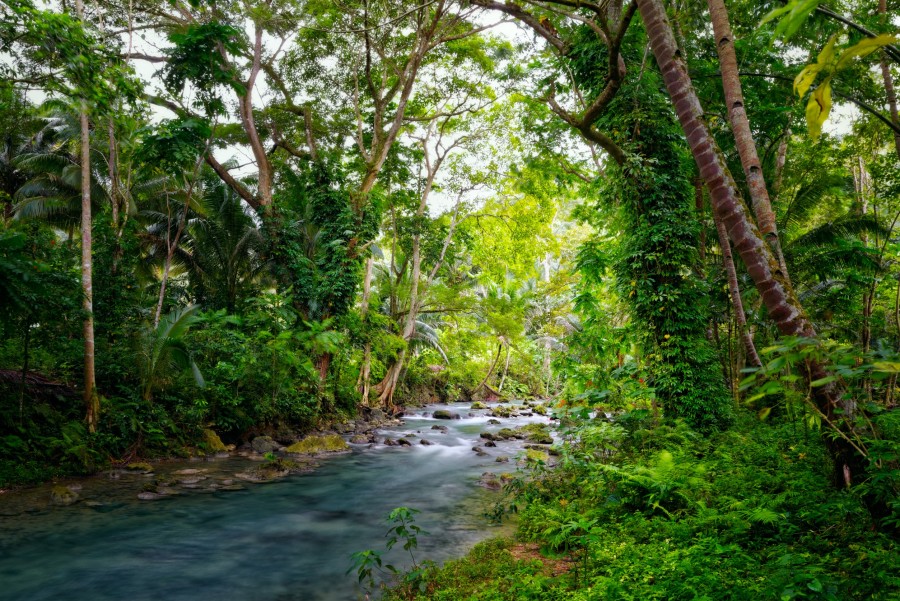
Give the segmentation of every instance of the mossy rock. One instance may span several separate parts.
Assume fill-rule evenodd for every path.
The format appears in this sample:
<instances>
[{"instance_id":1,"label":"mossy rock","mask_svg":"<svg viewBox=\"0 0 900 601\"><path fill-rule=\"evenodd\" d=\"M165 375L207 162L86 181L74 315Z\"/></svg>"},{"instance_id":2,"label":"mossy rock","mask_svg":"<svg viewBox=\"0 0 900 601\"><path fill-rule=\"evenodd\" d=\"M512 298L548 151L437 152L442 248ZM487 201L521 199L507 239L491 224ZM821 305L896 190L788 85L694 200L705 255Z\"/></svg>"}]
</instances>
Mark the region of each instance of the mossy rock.
<instances>
[{"instance_id":1,"label":"mossy rock","mask_svg":"<svg viewBox=\"0 0 900 601\"><path fill-rule=\"evenodd\" d=\"M549 455L548 453L532 449L527 449L525 452L525 458L527 462L536 462L547 463L549 459Z\"/></svg>"},{"instance_id":2,"label":"mossy rock","mask_svg":"<svg viewBox=\"0 0 900 601\"><path fill-rule=\"evenodd\" d=\"M509 428L503 428L497 432L495 440L498 438L506 440L519 437L517 432Z\"/></svg>"},{"instance_id":3,"label":"mossy rock","mask_svg":"<svg viewBox=\"0 0 900 601\"><path fill-rule=\"evenodd\" d=\"M350 448L346 441L339 435L333 433L332 435L310 436L284 449L289 453L314 455L332 453L349 452Z\"/></svg>"},{"instance_id":4,"label":"mossy rock","mask_svg":"<svg viewBox=\"0 0 900 601\"><path fill-rule=\"evenodd\" d=\"M479 410L486 409L487 405L480 401L474 401L470 407L471 410Z\"/></svg>"},{"instance_id":5,"label":"mossy rock","mask_svg":"<svg viewBox=\"0 0 900 601\"><path fill-rule=\"evenodd\" d=\"M529 424L517 428L517 431L524 435L525 439L530 443L543 444L553 444L553 439L547 426L543 424Z\"/></svg>"},{"instance_id":6,"label":"mossy rock","mask_svg":"<svg viewBox=\"0 0 900 601\"><path fill-rule=\"evenodd\" d=\"M133 462L126 465L126 469L129 471L152 472L153 468L149 463L143 462Z\"/></svg>"},{"instance_id":7,"label":"mossy rock","mask_svg":"<svg viewBox=\"0 0 900 601\"><path fill-rule=\"evenodd\" d=\"M79 495L65 486L58 485L53 487L50 494L50 500L53 505L62 506L66 506L71 505L77 502L79 498Z\"/></svg>"},{"instance_id":8,"label":"mossy rock","mask_svg":"<svg viewBox=\"0 0 900 601\"><path fill-rule=\"evenodd\" d=\"M517 415L515 408L510 406L498 405L493 407L490 414L494 417L508 418L513 417Z\"/></svg>"},{"instance_id":9,"label":"mossy rock","mask_svg":"<svg viewBox=\"0 0 900 601\"><path fill-rule=\"evenodd\" d=\"M536 414L543 416L546 416L548 413L547 407L542 404L536 404L532 407L532 411Z\"/></svg>"},{"instance_id":10,"label":"mossy rock","mask_svg":"<svg viewBox=\"0 0 900 601\"><path fill-rule=\"evenodd\" d=\"M436 419L442 419L447 420L454 419L454 414L447 410L435 410L432 416Z\"/></svg>"},{"instance_id":11,"label":"mossy rock","mask_svg":"<svg viewBox=\"0 0 900 601\"><path fill-rule=\"evenodd\" d=\"M228 451L226 447L216 432L210 429L204 429L202 432L202 444L207 451L211 453L222 452Z\"/></svg>"}]
</instances>

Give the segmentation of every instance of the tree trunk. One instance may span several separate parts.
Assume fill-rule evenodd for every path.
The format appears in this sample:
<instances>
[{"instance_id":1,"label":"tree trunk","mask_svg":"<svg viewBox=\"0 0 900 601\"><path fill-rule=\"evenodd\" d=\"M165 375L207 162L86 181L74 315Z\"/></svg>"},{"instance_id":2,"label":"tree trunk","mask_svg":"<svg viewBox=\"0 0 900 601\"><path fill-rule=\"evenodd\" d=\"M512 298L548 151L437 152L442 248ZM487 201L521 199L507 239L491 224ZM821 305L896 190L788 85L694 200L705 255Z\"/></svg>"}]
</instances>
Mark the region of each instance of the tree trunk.
<instances>
[{"instance_id":1,"label":"tree trunk","mask_svg":"<svg viewBox=\"0 0 900 601\"><path fill-rule=\"evenodd\" d=\"M367 341L364 347L364 351L363 364L360 373L358 384L361 396L361 405L368 406L369 402L371 367L371 342ZM366 266L360 312L364 323L368 313L374 262L374 257L370 256L366 262Z\"/></svg>"},{"instance_id":2,"label":"tree trunk","mask_svg":"<svg viewBox=\"0 0 900 601\"><path fill-rule=\"evenodd\" d=\"M816 338L816 332L779 268L778 264L754 223L749 218L747 209L729 172L723 156L703 119L703 110L692 84L686 65L678 53L670 25L660 0L637 0L639 10L644 21L654 55L660 68L669 94L693 156L710 193L713 210L725 227L759 292L771 318L783 335ZM824 436L824 440L835 462L835 479L849 485L853 475L863 467L852 446L843 439ZM814 402L825 417L831 420L838 405L838 396L832 384L813 388ZM809 380L827 377L825 366L811 361L807 366Z\"/></svg>"},{"instance_id":3,"label":"tree trunk","mask_svg":"<svg viewBox=\"0 0 900 601\"><path fill-rule=\"evenodd\" d=\"M86 101L82 98L79 113L81 145L80 153L81 163L81 238L82 254L81 269L84 319L83 326L84 348L84 389L85 419L89 432L96 432L99 418L99 400L95 387L95 355L92 277L92 221L90 151L90 128ZM76 0L76 12L79 19L83 21L83 0Z\"/></svg>"},{"instance_id":4,"label":"tree trunk","mask_svg":"<svg viewBox=\"0 0 900 601\"><path fill-rule=\"evenodd\" d=\"M503 348L503 344L502 339L498 345L497 352L493 361L489 368L488 372L480 383L474 388L473 393L477 393L482 387L486 386L487 382L494 371L500 358L501 352Z\"/></svg>"},{"instance_id":5,"label":"tree trunk","mask_svg":"<svg viewBox=\"0 0 900 601\"><path fill-rule=\"evenodd\" d=\"M497 390L502 393L503 386L507 377L508 373L509 366L510 360L510 347L507 343L506 348L506 354L504 368Z\"/></svg>"},{"instance_id":6,"label":"tree trunk","mask_svg":"<svg viewBox=\"0 0 900 601\"><path fill-rule=\"evenodd\" d=\"M900 127L900 116L898 116L898 106L897 97L890 68L890 64L884 51L883 50L880 65L890 112L891 122L896 126ZM879 0L879 6L878 11L883 24L887 21L887 11L886 0ZM898 158L900 160L900 133L894 130L893 135Z\"/></svg>"},{"instance_id":7,"label":"tree trunk","mask_svg":"<svg viewBox=\"0 0 900 601\"><path fill-rule=\"evenodd\" d=\"M730 244L725 228L721 221L716 218L715 222L727 277L730 295L735 314L735 318L740 332L746 354L747 361L755 367L761 367L762 363L757 352L752 335L748 327L744 310L738 281Z\"/></svg>"},{"instance_id":8,"label":"tree trunk","mask_svg":"<svg viewBox=\"0 0 900 601\"><path fill-rule=\"evenodd\" d=\"M772 248L785 279L789 278L778 235L777 227L761 165L745 108L734 45L734 41L724 0L707 0L715 37L716 46L719 58L723 86L729 120L747 182L758 227Z\"/></svg>"}]
</instances>

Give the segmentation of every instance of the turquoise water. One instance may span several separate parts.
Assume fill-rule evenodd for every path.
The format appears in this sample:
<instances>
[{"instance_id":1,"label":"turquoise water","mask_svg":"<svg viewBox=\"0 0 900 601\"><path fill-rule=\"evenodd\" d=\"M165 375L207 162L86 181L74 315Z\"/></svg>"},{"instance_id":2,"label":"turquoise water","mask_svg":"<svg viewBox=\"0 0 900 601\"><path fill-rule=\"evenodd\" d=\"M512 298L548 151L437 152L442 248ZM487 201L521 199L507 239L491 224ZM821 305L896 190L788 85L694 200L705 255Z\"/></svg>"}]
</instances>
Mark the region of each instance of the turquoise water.
<instances>
[{"instance_id":1,"label":"turquoise water","mask_svg":"<svg viewBox=\"0 0 900 601\"><path fill-rule=\"evenodd\" d=\"M435 420L418 414L407 417L405 425L384 432L392 437L413 433L413 447L357 447L352 454L325 460L315 472L230 492L199 492L157 501L140 501L135 497L144 476L135 475L115 481L102 477L82 481L81 502L69 507L49 506L49 488L0 495L0 599L11 601L129 601L152 600L332 601L363 598L354 573L348 574L351 552L367 549L384 550L387 512L400 505L420 509L416 522L432 534L422 537L415 556L442 561L462 554L477 541L500 532L481 515L497 495L476 485L484 471L513 471L520 443L500 443L481 458L472 451L480 432L545 418L502 419L503 425L488 426L483 410L468 418L468 405L458 404L450 408L464 417L460 420ZM201 468L219 476L244 470L250 461L235 458L201 463L165 465L165 469ZM407 562L399 548L385 557L397 566ZM495 462L498 454L513 457L509 464ZM430 429L435 423L449 427L447 434ZM423 436L435 444L426 446L417 443Z\"/></svg>"}]
</instances>

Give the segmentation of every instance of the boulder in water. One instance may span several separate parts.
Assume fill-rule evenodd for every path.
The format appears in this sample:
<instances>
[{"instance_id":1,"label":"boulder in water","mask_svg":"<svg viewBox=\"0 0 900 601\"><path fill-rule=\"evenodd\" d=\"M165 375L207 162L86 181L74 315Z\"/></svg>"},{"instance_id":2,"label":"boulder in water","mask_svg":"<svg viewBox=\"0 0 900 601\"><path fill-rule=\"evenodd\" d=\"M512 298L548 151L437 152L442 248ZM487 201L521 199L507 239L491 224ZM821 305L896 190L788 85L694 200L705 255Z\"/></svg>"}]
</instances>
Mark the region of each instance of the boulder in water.
<instances>
[{"instance_id":1,"label":"boulder in water","mask_svg":"<svg viewBox=\"0 0 900 601\"><path fill-rule=\"evenodd\" d=\"M470 407L471 410L482 410L487 408L487 405L480 401L474 401Z\"/></svg>"},{"instance_id":2,"label":"boulder in water","mask_svg":"<svg viewBox=\"0 0 900 601\"><path fill-rule=\"evenodd\" d=\"M498 446L495 444L497 443L492 440L489 440L484 443L485 448L486 447L494 447Z\"/></svg>"},{"instance_id":3,"label":"boulder in water","mask_svg":"<svg viewBox=\"0 0 900 601\"><path fill-rule=\"evenodd\" d=\"M156 492L145 491L140 493L136 496L141 500L156 500L163 499L168 497L168 495L156 493Z\"/></svg>"},{"instance_id":4,"label":"boulder in water","mask_svg":"<svg viewBox=\"0 0 900 601\"><path fill-rule=\"evenodd\" d=\"M487 423L493 425L500 425L501 423L499 420L492 418L490 419L489 419Z\"/></svg>"},{"instance_id":5,"label":"boulder in water","mask_svg":"<svg viewBox=\"0 0 900 601\"><path fill-rule=\"evenodd\" d=\"M366 444L370 442L370 438L364 434L357 434L352 436L349 443L356 444Z\"/></svg>"},{"instance_id":6,"label":"boulder in water","mask_svg":"<svg viewBox=\"0 0 900 601\"><path fill-rule=\"evenodd\" d=\"M423 445L429 446L435 444L430 441L427 439L423 438L420 440L420 444Z\"/></svg>"},{"instance_id":7,"label":"boulder in water","mask_svg":"<svg viewBox=\"0 0 900 601\"><path fill-rule=\"evenodd\" d=\"M286 452L290 453L314 455L341 453L349 452L350 449L345 440L339 435L335 434L329 435L309 436L285 449Z\"/></svg>"},{"instance_id":8,"label":"boulder in water","mask_svg":"<svg viewBox=\"0 0 900 601\"><path fill-rule=\"evenodd\" d=\"M553 439L546 425L542 424L529 424L518 428L517 427L517 432L524 436L527 441L531 443L542 444L553 444Z\"/></svg>"},{"instance_id":9,"label":"boulder in water","mask_svg":"<svg viewBox=\"0 0 900 601\"><path fill-rule=\"evenodd\" d=\"M437 430L443 432L441 433L446 433L448 430L447 426L439 425L434 425L430 428L433 430Z\"/></svg>"},{"instance_id":10,"label":"boulder in water","mask_svg":"<svg viewBox=\"0 0 900 601\"><path fill-rule=\"evenodd\" d=\"M400 446L411 446L412 444L408 439L404 438L401 438L397 440L397 445Z\"/></svg>"},{"instance_id":11,"label":"boulder in water","mask_svg":"<svg viewBox=\"0 0 900 601\"><path fill-rule=\"evenodd\" d=\"M498 490L502 488L502 484L500 480L497 475L491 472L484 472L481 476L477 484L482 487L492 490Z\"/></svg>"},{"instance_id":12,"label":"boulder in water","mask_svg":"<svg viewBox=\"0 0 900 601\"><path fill-rule=\"evenodd\" d=\"M459 419L459 416L447 410L435 410L432 416L436 419L443 419L447 420L454 419Z\"/></svg>"},{"instance_id":13,"label":"boulder in water","mask_svg":"<svg viewBox=\"0 0 900 601\"><path fill-rule=\"evenodd\" d=\"M490 441L493 441L497 439L497 436L489 432L483 432L480 434L480 438L483 439Z\"/></svg>"},{"instance_id":14,"label":"boulder in water","mask_svg":"<svg viewBox=\"0 0 900 601\"><path fill-rule=\"evenodd\" d=\"M252 440L251 445L252 450L257 453L263 455L267 453L272 453L279 449L280 445L273 440L271 436L258 436Z\"/></svg>"},{"instance_id":15,"label":"boulder in water","mask_svg":"<svg viewBox=\"0 0 900 601\"><path fill-rule=\"evenodd\" d=\"M126 470L130 471L147 473L152 472L153 468L149 463L143 462L133 462L126 465Z\"/></svg>"},{"instance_id":16,"label":"boulder in water","mask_svg":"<svg viewBox=\"0 0 900 601\"><path fill-rule=\"evenodd\" d=\"M50 503L57 506L68 506L76 503L79 499L79 495L65 486L58 485L53 487L50 494Z\"/></svg>"}]
</instances>

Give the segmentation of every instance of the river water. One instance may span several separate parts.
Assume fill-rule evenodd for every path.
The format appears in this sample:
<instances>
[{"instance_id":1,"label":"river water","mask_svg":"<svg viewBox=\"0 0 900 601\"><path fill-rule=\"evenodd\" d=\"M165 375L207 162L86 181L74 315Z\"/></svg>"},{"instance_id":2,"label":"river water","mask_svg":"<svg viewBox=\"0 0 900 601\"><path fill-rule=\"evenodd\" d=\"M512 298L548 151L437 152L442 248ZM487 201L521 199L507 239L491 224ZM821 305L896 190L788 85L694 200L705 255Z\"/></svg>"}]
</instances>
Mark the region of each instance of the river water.
<instances>
[{"instance_id":1,"label":"river water","mask_svg":"<svg viewBox=\"0 0 900 601\"><path fill-rule=\"evenodd\" d=\"M421 510L416 523L431 533L420 538L416 558L440 561L459 556L478 541L502 532L483 516L498 494L477 486L482 472L502 473L515 470L521 442L499 442L479 457L471 447L482 446L479 433L548 419L537 416L501 419L502 425L488 425L489 415L460 404L422 408L404 418L405 425L381 431L392 438L411 433L411 447L361 446L346 455L327 459L313 472L227 492L198 488L175 498L152 501L137 500L142 478L152 480L154 476L128 475L116 480L101 476L81 481L81 502L64 508L49 505L49 486L0 495L0 599L7 601L197 601L344 601L363 598L354 573L347 574L353 552L368 549L384 551L387 513L399 505ZM247 469L249 459L229 458L206 462L174 463L156 467L157 475L183 468L201 468L219 476ZM437 420L424 414L438 408L452 410L463 418L458 420ZM409 564L399 545L384 558L399 567ZM448 427L446 434L430 428L436 423ZM497 463L497 456L510 456L510 463ZM423 437L434 443L428 447L419 443Z\"/></svg>"}]
</instances>

